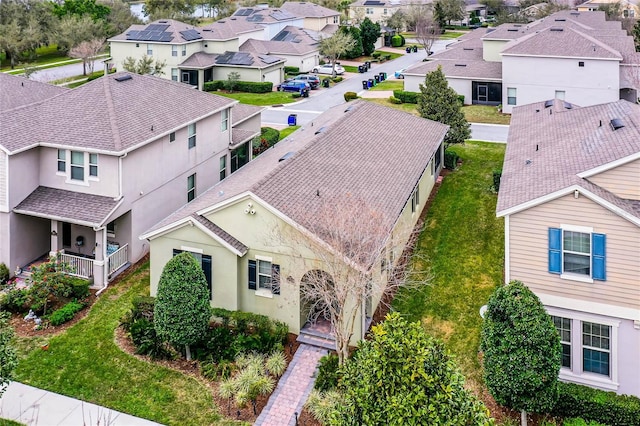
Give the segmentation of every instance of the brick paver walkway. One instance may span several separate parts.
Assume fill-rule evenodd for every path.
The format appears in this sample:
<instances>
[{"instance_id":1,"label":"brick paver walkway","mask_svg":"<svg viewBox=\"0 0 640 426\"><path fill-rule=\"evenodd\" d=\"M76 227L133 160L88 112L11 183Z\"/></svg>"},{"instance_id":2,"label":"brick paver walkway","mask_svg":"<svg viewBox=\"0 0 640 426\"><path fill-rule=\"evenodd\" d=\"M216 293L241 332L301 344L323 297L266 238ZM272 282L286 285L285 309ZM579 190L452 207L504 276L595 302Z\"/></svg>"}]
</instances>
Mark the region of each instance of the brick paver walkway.
<instances>
[{"instance_id":1,"label":"brick paver walkway","mask_svg":"<svg viewBox=\"0 0 640 426\"><path fill-rule=\"evenodd\" d=\"M313 387L315 379L315 372L319 359L327 354L327 350L304 344L300 344L292 360L266 405L254 424L256 426L284 426L295 425L295 412L300 413Z\"/></svg>"}]
</instances>

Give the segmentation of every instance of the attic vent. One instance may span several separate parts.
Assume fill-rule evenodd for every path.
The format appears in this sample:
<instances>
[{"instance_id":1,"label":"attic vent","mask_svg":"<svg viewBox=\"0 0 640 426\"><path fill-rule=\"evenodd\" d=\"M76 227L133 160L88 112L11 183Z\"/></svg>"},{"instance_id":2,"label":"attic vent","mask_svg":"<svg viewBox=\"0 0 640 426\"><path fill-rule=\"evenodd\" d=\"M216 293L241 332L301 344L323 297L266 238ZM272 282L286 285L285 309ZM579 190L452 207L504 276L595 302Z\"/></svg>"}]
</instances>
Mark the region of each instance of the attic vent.
<instances>
[{"instance_id":1,"label":"attic vent","mask_svg":"<svg viewBox=\"0 0 640 426\"><path fill-rule=\"evenodd\" d=\"M316 135L322 133L326 130L326 127L321 127L321 128L317 130L314 134Z\"/></svg>"},{"instance_id":2,"label":"attic vent","mask_svg":"<svg viewBox=\"0 0 640 426\"><path fill-rule=\"evenodd\" d=\"M495 28L487 28L486 33L489 33L495 30Z\"/></svg>"},{"instance_id":3,"label":"attic vent","mask_svg":"<svg viewBox=\"0 0 640 426\"><path fill-rule=\"evenodd\" d=\"M567 20L564 18L557 18L556 17L555 22L564 22Z\"/></svg>"},{"instance_id":4,"label":"attic vent","mask_svg":"<svg viewBox=\"0 0 640 426\"><path fill-rule=\"evenodd\" d=\"M567 109L572 109L573 107L571 103L565 101L564 104L564 108Z\"/></svg>"},{"instance_id":5,"label":"attic vent","mask_svg":"<svg viewBox=\"0 0 640 426\"><path fill-rule=\"evenodd\" d=\"M553 27L549 29L551 30L549 31L556 32L563 32L563 28Z\"/></svg>"},{"instance_id":6,"label":"attic vent","mask_svg":"<svg viewBox=\"0 0 640 426\"><path fill-rule=\"evenodd\" d=\"M278 161L281 162L286 160L292 157L297 152L293 151L290 151L292 152L288 152L281 157Z\"/></svg>"},{"instance_id":7,"label":"attic vent","mask_svg":"<svg viewBox=\"0 0 640 426\"><path fill-rule=\"evenodd\" d=\"M611 126L614 131L619 129L625 127L621 119L617 118L615 118L611 120L610 123Z\"/></svg>"},{"instance_id":8,"label":"attic vent","mask_svg":"<svg viewBox=\"0 0 640 426\"><path fill-rule=\"evenodd\" d=\"M521 25L523 24L514 24L514 27L518 27L518 28L523 26Z\"/></svg>"},{"instance_id":9,"label":"attic vent","mask_svg":"<svg viewBox=\"0 0 640 426\"><path fill-rule=\"evenodd\" d=\"M516 28L510 28L506 30L509 32L518 32L518 29Z\"/></svg>"},{"instance_id":10,"label":"attic vent","mask_svg":"<svg viewBox=\"0 0 640 426\"><path fill-rule=\"evenodd\" d=\"M549 107L553 106L554 102L553 100L547 100L546 102L545 100L544 106L545 108L549 108Z\"/></svg>"},{"instance_id":11,"label":"attic vent","mask_svg":"<svg viewBox=\"0 0 640 426\"><path fill-rule=\"evenodd\" d=\"M230 20L234 20L233 21L237 20L237 18L231 17Z\"/></svg>"},{"instance_id":12,"label":"attic vent","mask_svg":"<svg viewBox=\"0 0 640 426\"><path fill-rule=\"evenodd\" d=\"M345 113L351 111L353 107L354 106L351 106L347 107L344 111Z\"/></svg>"},{"instance_id":13,"label":"attic vent","mask_svg":"<svg viewBox=\"0 0 640 426\"><path fill-rule=\"evenodd\" d=\"M158 23L165 24L169 22L165 20L161 20L157 22L160 22Z\"/></svg>"},{"instance_id":14,"label":"attic vent","mask_svg":"<svg viewBox=\"0 0 640 426\"><path fill-rule=\"evenodd\" d=\"M570 11L570 15L575 16L579 16L580 14L579 12L575 11L571 12Z\"/></svg>"},{"instance_id":15,"label":"attic vent","mask_svg":"<svg viewBox=\"0 0 640 426\"><path fill-rule=\"evenodd\" d=\"M220 23L222 24L226 22L227 21L221 20L217 22Z\"/></svg>"},{"instance_id":16,"label":"attic vent","mask_svg":"<svg viewBox=\"0 0 640 426\"><path fill-rule=\"evenodd\" d=\"M470 48L466 47L468 48L463 48L463 50L468 51L473 51L474 49L475 48Z\"/></svg>"},{"instance_id":17,"label":"attic vent","mask_svg":"<svg viewBox=\"0 0 640 426\"><path fill-rule=\"evenodd\" d=\"M120 76L115 78L115 81L121 82L129 80L133 79L131 78L133 77L129 74L124 74L126 75Z\"/></svg>"},{"instance_id":18,"label":"attic vent","mask_svg":"<svg viewBox=\"0 0 640 426\"><path fill-rule=\"evenodd\" d=\"M209 29L204 29L202 31L206 32L210 32L213 30Z\"/></svg>"},{"instance_id":19,"label":"attic vent","mask_svg":"<svg viewBox=\"0 0 640 426\"><path fill-rule=\"evenodd\" d=\"M464 64L455 64L455 67L465 67L468 65Z\"/></svg>"}]
</instances>

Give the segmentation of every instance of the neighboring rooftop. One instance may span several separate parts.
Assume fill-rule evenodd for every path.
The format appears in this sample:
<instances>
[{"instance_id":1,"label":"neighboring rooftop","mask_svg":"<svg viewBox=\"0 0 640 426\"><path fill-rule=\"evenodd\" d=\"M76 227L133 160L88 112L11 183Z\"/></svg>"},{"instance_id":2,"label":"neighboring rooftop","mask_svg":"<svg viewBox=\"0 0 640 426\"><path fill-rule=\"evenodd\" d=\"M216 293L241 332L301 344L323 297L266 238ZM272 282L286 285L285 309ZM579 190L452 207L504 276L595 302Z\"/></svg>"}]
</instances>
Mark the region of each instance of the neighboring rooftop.
<instances>
[{"instance_id":1,"label":"neighboring rooftop","mask_svg":"<svg viewBox=\"0 0 640 426\"><path fill-rule=\"evenodd\" d=\"M324 18L328 17L339 16L340 12L321 6L315 3L307 2L288 1L281 5L281 9L299 17L312 18Z\"/></svg>"},{"instance_id":2,"label":"neighboring rooftop","mask_svg":"<svg viewBox=\"0 0 640 426\"><path fill-rule=\"evenodd\" d=\"M247 22L258 23L270 23L279 22L303 18L295 15L285 10L279 8L261 7L242 7L234 12L233 17L245 19Z\"/></svg>"},{"instance_id":3,"label":"neighboring rooftop","mask_svg":"<svg viewBox=\"0 0 640 426\"><path fill-rule=\"evenodd\" d=\"M200 40L204 37L196 27L173 19L163 19L154 21L148 24L140 25L133 25L124 32L109 39L109 40L139 42L168 43L180 44Z\"/></svg>"},{"instance_id":4,"label":"neighboring rooftop","mask_svg":"<svg viewBox=\"0 0 640 426\"><path fill-rule=\"evenodd\" d=\"M270 40L270 41L251 39L247 39L239 48L240 52L265 53L272 55L276 55L280 54L285 55L299 55L306 54L311 52L318 51L319 48L316 44L312 45L304 43L297 43L286 41L278 41Z\"/></svg>"},{"instance_id":5,"label":"neighboring rooftop","mask_svg":"<svg viewBox=\"0 0 640 426\"><path fill-rule=\"evenodd\" d=\"M51 85L4 73L0 73L0 86L2 89L2 96L0 96L0 114L11 109L35 103L55 96L68 91L69 89ZM0 129L4 128L2 116L0 115Z\"/></svg>"},{"instance_id":6,"label":"neighboring rooftop","mask_svg":"<svg viewBox=\"0 0 640 426\"><path fill-rule=\"evenodd\" d=\"M557 99L550 101L521 106L513 109L497 206L498 215L504 211L575 185L587 189L640 219L637 201L622 199L595 185L586 178L578 177L581 173L640 153L640 106L623 100L609 103L579 108L572 105L569 110L565 102ZM614 126L613 119L618 119Z\"/></svg>"}]
</instances>

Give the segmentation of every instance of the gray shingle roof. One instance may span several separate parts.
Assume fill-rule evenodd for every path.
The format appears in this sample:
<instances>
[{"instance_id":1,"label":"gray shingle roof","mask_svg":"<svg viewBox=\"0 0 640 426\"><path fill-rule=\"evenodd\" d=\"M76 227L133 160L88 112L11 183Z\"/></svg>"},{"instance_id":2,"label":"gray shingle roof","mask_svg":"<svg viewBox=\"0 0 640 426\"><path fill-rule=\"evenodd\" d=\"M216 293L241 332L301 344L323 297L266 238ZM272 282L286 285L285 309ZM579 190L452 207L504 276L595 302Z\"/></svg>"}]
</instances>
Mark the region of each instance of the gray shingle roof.
<instances>
[{"instance_id":1,"label":"gray shingle roof","mask_svg":"<svg viewBox=\"0 0 640 426\"><path fill-rule=\"evenodd\" d=\"M248 247L234 237L212 222L205 217L198 214L193 214L191 217L200 223L213 233L235 249L240 252L242 257L248 251Z\"/></svg>"},{"instance_id":2,"label":"gray shingle roof","mask_svg":"<svg viewBox=\"0 0 640 426\"><path fill-rule=\"evenodd\" d=\"M236 38L240 34L251 32L258 30L263 30L263 26L253 23L247 22L246 20L233 17L230 17L219 20L199 28L198 29L205 40L223 40Z\"/></svg>"},{"instance_id":3,"label":"gray shingle roof","mask_svg":"<svg viewBox=\"0 0 640 426\"><path fill-rule=\"evenodd\" d=\"M281 54L288 55L301 55L320 50L318 46L304 43L299 43L284 41L269 41L252 39L248 39L239 47L239 51L244 52L251 52L256 54L261 53L265 53L275 55Z\"/></svg>"},{"instance_id":4,"label":"gray shingle roof","mask_svg":"<svg viewBox=\"0 0 640 426\"><path fill-rule=\"evenodd\" d=\"M275 8L267 7L269 8L257 7L242 7L235 11L233 17L246 20L247 22L260 23L272 23L298 19L300 18L294 15L289 12L279 8Z\"/></svg>"},{"instance_id":5,"label":"gray shingle roof","mask_svg":"<svg viewBox=\"0 0 640 426\"><path fill-rule=\"evenodd\" d=\"M124 32L107 40L110 41L125 41L160 44L158 43L175 44L182 44L195 41L193 40L187 40L181 32L184 31L194 29L199 32L197 27L172 19L163 19L161 20L157 20L150 23L141 25L135 24L131 26ZM130 39L128 35L135 31L144 31L151 25L168 25L168 28L163 31L171 34L171 40L166 42L156 41L138 41ZM200 39L197 40L199 43Z\"/></svg>"},{"instance_id":6,"label":"gray shingle roof","mask_svg":"<svg viewBox=\"0 0 640 426\"><path fill-rule=\"evenodd\" d=\"M257 158L152 228L149 232L162 228L246 191L250 191L292 219L303 224L309 212L328 199L338 201L344 197L351 196L367 200L372 207L387 218L389 227L399 215L434 152L441 143L447 130L448 126L365 101L349 103L349 111L345 112L345 105L336 106L313 121L313 125L307 125L262 154ZM285 161L278 160L289 151L297 153ZM325 131L316 133L323 126Z\"/></svg>"},{"instance_id":7,"label":"gray shingle roof","mask_svg":"<svg viewBox=\"0 0 640 426\"><path fill-rule=\"evenodd\" d=\"M18 107L38 102L68 91L69 89L51 85L4 73L0 73L0 86L2 93L0 97L0 114L8 110ZM0 117L0 123L3 121Z\"/></svg>"},{"instance_id":8,"label":"gray shingle roof","mask_svg":"<svg viewBox=\"0 0 640 426\"><path fill-rule=\"evenodd\" d=\"M203 52L196 52L188 57L182 62L179 65L180 68L193 68L197 69L204 68L208 68L214 66L218 54L209 53Z\"/></svg>"},{"instance_id":9,"label":"gray shingle roof","mask_svg":"<svg viewBox=\"0 0 640 426\"><path fill-rule=\"evenodd\" d=\"M288 1L282 4L281 9L285 10L296 16L303 17L309 17L318 18L339 16L340 12L309 2Z\"/></svg>"},{"instance_id":10,"label":"gray shingle roof","mask_svg":"<svg viewBox=\"0 0 640 426\"><path fill-rule=\"evenodd\" d=\"M3 130L0 134L0 145L13 152L41 144L70 147L80 147L87 150L120 153L133 149L140 144L147 143L165 134L237 103L233 100L212 94L195 90L184 84L161 78L120 72L93 81L45 101L9 111L0 115ZM132 78L122 81L117 80L127 75Z\"/></svg>"},{"instance_id":11,"label":"gray shingle roof","mask_svg":"<svg viewBox=\"0 0 640 426\"><path fill-rule=\"evenodd\" d=\"M267 108L239 103L233 106L232 113L232 126L235 126L241 123L247 119L254 116L258 114Z\"/></svg>"},{"instance_id":12,"label":"gray shingle roof","mask_svg":"<svg viewBox=\"0 0 640 426\"><path fill-rule=\"evenodd\" d=\"M15 212L39 217L54 218L67 222L99 227L107 220L109 215L118 203L113 197L109 197L39 186L17 206L13 208Z\"/></svg>"},{"instance_id":13,"label":"gray shingle roof","mask_svg":"<svg viewBox=\"0 0 640 426\"><path fill-rule=\"evenodd\" d=\"M479 60L431 60L433 61L424 62L409 68L403 73L406 75L423 75L436 70L438 66L442 66L442 70L445 76L455 78L471 78L484 79L488 80L493 79L498 80L502 78L502 64L499 62L490 62Z\"/></svg>"},{"instance_id":14,"label":"gray shingle roof","mask_svg":"<svg viewBox=\"0 0 640 426\"><path fill-rule=\"evenodd\" d=\"M514 108L510 126L497 207L498 213L574 185L578 185L596 191L595 185L577 175L581 173L640 152L640 106L621 100L615 102L587 107L560 110L556 108L552 114L544 106L544 102ZM639 217L634 203L627 200L615 200L615 196L602 189L597 192L607 199ZM610 126L610 119L621 118L626 127L615 130Z\"/></svg>"},{"instance_id":15,"label":"gray shingle roof","mask_svg":"<svg viewBox=\"0 0 640 426\"><path fill-rule=\"evenodd\" d=\"M250 130L238 128L234 128L232 135L232 140L231 144L234 146L245 142L259 135L261 133L258 131Z\"/></svg>"}]
</instances>

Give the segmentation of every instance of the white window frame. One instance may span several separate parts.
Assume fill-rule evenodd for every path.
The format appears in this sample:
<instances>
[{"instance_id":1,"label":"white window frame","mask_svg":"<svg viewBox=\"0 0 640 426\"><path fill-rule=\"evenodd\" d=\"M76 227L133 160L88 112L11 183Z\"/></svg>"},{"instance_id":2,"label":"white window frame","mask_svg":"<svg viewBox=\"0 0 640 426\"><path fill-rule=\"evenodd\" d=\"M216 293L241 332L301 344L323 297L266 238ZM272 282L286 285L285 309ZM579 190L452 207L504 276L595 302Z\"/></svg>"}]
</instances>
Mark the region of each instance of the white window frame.
<instances>
[{"instance_id":1,"label":"white window frame","mask_svg":"<svg viewBox=\"0 0 640 426\"><path fill-rule=\"evenodd\" d=\"M191 149L195 147L197 142L196 139L196 135L197 129L196 124L195 122L188 125L188 148Z\"/></svg>"},{"instance_id":2,"label":"white window frame","mask_svg":"<svg viewBox=\"0 0 640 426\"><path fill-rule=\"evenodd\" d=\"M517 105L517 88L509 87L511 88L507 88L507 104L510 105Z\"/></svg>"},{"instance_id":3,"label":"white window frame","mask_svg":"<svg viewBox=\"0 0 640 426\"><path fill-rule=\"evenodd\" d=\"M268 277L270 281L272 278L272 271L273 259L270 257L257 255L255 256L256 266L256 286L255 295L268 298L273 298L272 285L271 287L271 283L268 288L260 286L260 267L261 263L269 263L269 272ZM266 275L265 273L261 275Z\"/></svg>"},{"instance_id":4,"label":"white window frame","mask_svg":"<svg viewBox=\"0 0 640 426\"><path fill-rule=\"evenodd\" d=\"M565 100L566 92L565 90L555 90L554 98L562 100Z\"/></svg>"},{"instance_id":5,"label":"white window frame","mask_svg":"<svg viewBox=\"0 0 640 426\"><path fill-rule=\"evenodd\" d=\"M229 110L228 108L221 111L221 131L224 132L228 130L229 114Z\"/></svg>"},{"instance_id":6,"label":"white window frame","mask_svg":"<svg viewBox=\"0 0 640 426\"><path fill-rule=\"evenodd\" d=\"M85 167L86 160L85 157L85 153L81 151L76 151L70 150L70 165L68 178L72 181L79 182L83 182L86 180ZM74 173L74 169L80 169L82 176L81 180L73 177ZM76 156L76 158L82 158L82 163L74 163L74 154L80 154L82 157Z\"/></svg>"},{"instance_id":7,"label":"white window frame","mask_svg":"<svg viewBox=\"0 0 640 426\"><path fill-rule=\"evenodd\" d=\"M98 162L99 161L98 154L94 153L90 153L88 154L89 160L88 164L89 164L88 170L89 168L89 177L87 177L91 180L97 180L99 175Z\"/></svg>"},{"instance_id":8,"label":"white window frame","mask_svg":"<svg viewBox=\"0 0 640 426\"><path fill-rule=\"evenodd\" d=\"M419 183L414 190L411 197L411 206L412 214L416 213L420 204L419 195Z\"/></svg>"},{"instance_id":9,"label":"white window frame","mask_svg":"<svg viewBox=\"0 0 640 426\"><path fill-rule=\"evenodd\" d=\"M224 180L227 176L227 158L226 154L219 158L219 164L220 168L219 173L219 179L220 181Z\"/></svg>"},{"instance_id":10,"label":"white window frame","mask_svg":"<svg viewBox=\"0 0 640 426\"><path fill-rule=\"evenodd\" d=\"M187 201L188 203L192 201L196 198L196 173L192 173L194 174L188 176L187 179Z\"/></svg>"},{"instance_id":11,"label":"white window frame","mask_svg":"<svg viewBox=\"0 0 640 426\"><path fill-rule=\"evenodd\" d=\"M372 15L373 13L373 8L366 8L366 14L368 15Z\"/></svg>"},{"instance_id":12,"label":"white window frame","mask_svg":"<svg viewBox=\"0 0 640 426\"><path fill-rule=\"evenodd\" d=\"M186 56L187 52L187 46L188 45L184 44L182 46L182 56Z\"/></svg>"},{"instance_id":13,"label":"white window frame","mask_svg":"<svg viewBox=\"0 0 640 426\"><path fill-rule=\"evenodd\" d=\"M67 150L63 149L58 149L57 152L57 173L59 174L66 175L67 173L67 162L66 158Z\"/></svg>"},{"instance_id":14,"label":"white window frame","mask_svg":"<svg viewBox=\"0 0 640 426\"><path fill-rule=\"evenodd\" d=\"M179 70L176 68L172 68L171 71L171 80L174 81L178 81L179 79Z\"/></svg>"},{"instance_id":15,"label":"white window frame","mask_svg":"<svg viewBox=\"0 0 640 426\"><path fill-rule=\"evenodd\" d=\"M592 265L592 250L593 252L591 234L593 234L593 228L566 224L560 224L561 232L561 242L562 246L561 253L561 262L562 270L560 278L575 281L589 283L593 283L592 274L593 274ZM565 252L571 254L586 255L582 253L566 251L564 245L564 237L565 231L580 233L589 234L589 275L565 272L564 268L565 262Z\"/></svg>"},{"instance_id":16,"label":"white window frame","mask_svg":"<svg viewBox=\"0 0 640 426\"><path fill-rule=\"evenodd\" d=\"M571 347L571 368L561 367L559 377L562 381L577 383L607 390L617 391L619 387L618 376L618 338L620 322L621 321L589 314L583 312L579 312L547 306L546 309L550 315L566 318L571 320L571 338L573 343ZM609 340L609 353L610 373L608 377L601 374L588 372L583 372L583 364L582 323L587 322L603 325L610 327Z\"/></svg>"},{"instance_id":17,"label":"white window frame","mask_svg":"<svg viewBox=\"0 0 640 426\"><path fill-rule=\"evenodd\" d=\"M178 55L178 46L176 45L172 45L172 55L173 57L177 57Z\"/></svg>"},{"instance_id":18,"label":"white window frame","mask_svg":"<svg viewBox=\"0 0 640 426\"><path fill-rule=\"evenodd\" d=\"M153 44L149 44L148 42L147 47L147 55L149 56L153 56Z\"/></svg>"}]
</instances>

